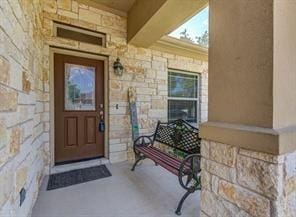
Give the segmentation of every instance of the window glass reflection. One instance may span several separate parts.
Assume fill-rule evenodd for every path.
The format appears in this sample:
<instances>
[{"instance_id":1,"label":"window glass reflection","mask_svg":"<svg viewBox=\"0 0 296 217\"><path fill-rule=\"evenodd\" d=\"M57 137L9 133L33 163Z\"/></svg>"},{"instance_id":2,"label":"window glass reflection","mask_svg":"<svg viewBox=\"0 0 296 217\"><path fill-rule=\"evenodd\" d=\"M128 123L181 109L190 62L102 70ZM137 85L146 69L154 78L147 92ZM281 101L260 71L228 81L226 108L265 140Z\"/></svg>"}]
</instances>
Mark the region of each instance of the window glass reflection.
<instances>
[{"instance_id":1,"label":"window glass reflection","mask_svg":"<svg viewBox=\"0 0 296 217\"><path fill-rule=\"evenodd\" d=\"M95 110L95 67L90 67L79 65L65 63L65 110Z\"/></svg>"}]
</instances>

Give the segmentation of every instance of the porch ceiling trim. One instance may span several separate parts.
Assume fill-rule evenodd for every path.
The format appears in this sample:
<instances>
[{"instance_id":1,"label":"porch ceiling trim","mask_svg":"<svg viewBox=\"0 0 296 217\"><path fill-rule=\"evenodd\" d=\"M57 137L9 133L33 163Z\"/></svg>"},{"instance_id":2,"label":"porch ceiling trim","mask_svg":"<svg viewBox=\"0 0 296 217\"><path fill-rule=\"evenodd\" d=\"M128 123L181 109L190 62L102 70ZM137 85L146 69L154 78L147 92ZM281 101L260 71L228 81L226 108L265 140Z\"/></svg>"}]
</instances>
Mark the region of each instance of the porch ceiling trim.
<instances>
[{"instance_id":1,"label":"porch ceiling trim","mask_svg":"<svg viewBox=\"0 0 296 217\"><path fill-rule=\"evenodd\" d=\"M208 61L208 49L195 44L187 43L189 42L184 42L178 39L173 38L169 36L164 36L150 47L152 49L173 54L192 58L199 59L204 61Z\"/></svg>"},{"instance_id":2,"label":"porch ceiling trim","mask_svg":"<svg viewBox=\"0 0 296 217\"><path fill-rule=\"evenodd\" d=\"M185 22L208 5L208 0L185 0L187 1L179 0L136 0L136 1L128 13L128 43L138 46L147 48L151 46L163 36L167 34L175 29L180 25Z\"/></svg>"},{"instance_id":3,"label":"porch ceiling trim","mask_svg":"<svg viewBox=\"0 0 296 217\"><path fill-rule=\"evenodd\" d=\"M112 8L100 3L93 0L77 0L77 2L93 7L98 9L101 10L105 11L118 15L118 16L127 17L127 13L124 11L122 11Z\"/></svg>"}]
</instances>

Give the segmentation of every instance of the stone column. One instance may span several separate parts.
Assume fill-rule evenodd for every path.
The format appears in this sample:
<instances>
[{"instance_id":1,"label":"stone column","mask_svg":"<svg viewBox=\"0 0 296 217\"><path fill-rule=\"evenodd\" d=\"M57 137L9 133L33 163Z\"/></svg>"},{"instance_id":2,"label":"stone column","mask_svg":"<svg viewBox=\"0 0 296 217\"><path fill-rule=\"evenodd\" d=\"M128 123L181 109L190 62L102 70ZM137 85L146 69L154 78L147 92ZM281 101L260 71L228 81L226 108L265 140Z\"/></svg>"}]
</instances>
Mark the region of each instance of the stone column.
<instances>
[{"instance_id":1,"label":"stone column","mask_svg":"<svg viewBox=\"0 0 296 217\"><path fill-rule=\"evenodd\" d=\"M296 216L296 52L296 0L254 0L250 1L238 0L227 1L219 0L210 0L210 37L209 60L209 105L208 122L201 126L202 148L202 174L201 215L210 217L224 216L289 217Z\"/></svg>"}]
</instances>

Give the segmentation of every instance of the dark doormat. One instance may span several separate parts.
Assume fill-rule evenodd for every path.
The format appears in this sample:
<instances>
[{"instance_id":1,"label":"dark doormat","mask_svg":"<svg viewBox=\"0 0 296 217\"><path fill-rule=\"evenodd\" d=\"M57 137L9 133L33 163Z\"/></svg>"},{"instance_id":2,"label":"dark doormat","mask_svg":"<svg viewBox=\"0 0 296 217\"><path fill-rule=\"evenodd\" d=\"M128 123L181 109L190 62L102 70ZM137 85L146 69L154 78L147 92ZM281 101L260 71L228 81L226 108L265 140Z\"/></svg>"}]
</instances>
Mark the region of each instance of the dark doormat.
<instances>
[{"instance_id":1,"label":"dark doormat","mask_svg":"<svg viewBox=\"0 0 296 217\"><path fill-rule=\"evenodd\" d=\"M112 175L105 165L99 165L101 166L96 166L87 168L79 169L61 173L54 174L50 175L47 187L47 190L52 190L69 186L86 182L91 181L98 179L112 176Z\"/></svg>"}]
</instances>

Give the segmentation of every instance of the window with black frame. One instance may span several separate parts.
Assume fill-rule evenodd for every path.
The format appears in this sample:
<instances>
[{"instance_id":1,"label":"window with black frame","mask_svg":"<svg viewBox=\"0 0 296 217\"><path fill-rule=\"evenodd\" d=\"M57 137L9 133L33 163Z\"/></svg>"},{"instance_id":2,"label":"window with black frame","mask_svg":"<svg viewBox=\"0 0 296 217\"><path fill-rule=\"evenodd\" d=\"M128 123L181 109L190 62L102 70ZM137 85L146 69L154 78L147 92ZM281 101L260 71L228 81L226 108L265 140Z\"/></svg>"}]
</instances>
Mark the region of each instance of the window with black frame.
<instances>
[{"instance_id":1,"label":"window with black frame","mask_svg":"<svg viewBox=\"0 0 296 217\"><path fill-rule=\"evenodd\" d=\"M178 119L182 119L187 121L191 123L199 123L199 74L196 74L171 70L169 70L168 77L168 120L170 121Z\"/></svg>"}]
</instances>

